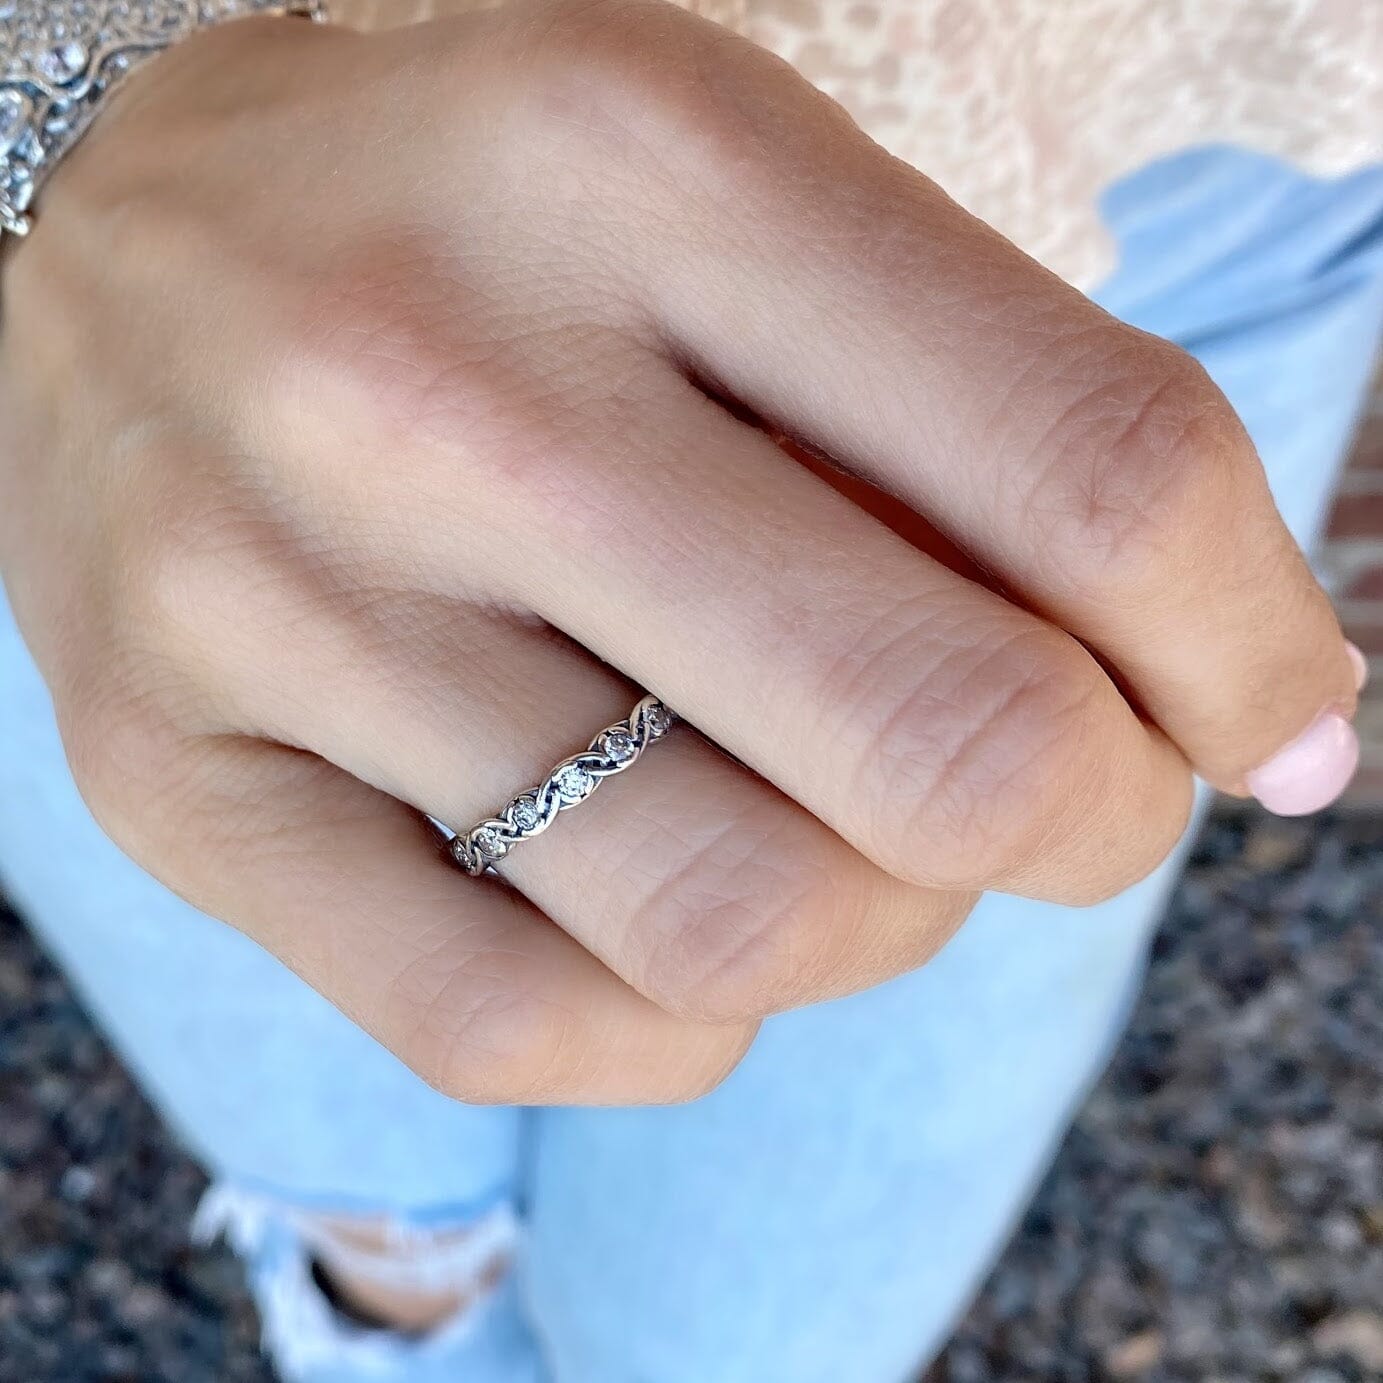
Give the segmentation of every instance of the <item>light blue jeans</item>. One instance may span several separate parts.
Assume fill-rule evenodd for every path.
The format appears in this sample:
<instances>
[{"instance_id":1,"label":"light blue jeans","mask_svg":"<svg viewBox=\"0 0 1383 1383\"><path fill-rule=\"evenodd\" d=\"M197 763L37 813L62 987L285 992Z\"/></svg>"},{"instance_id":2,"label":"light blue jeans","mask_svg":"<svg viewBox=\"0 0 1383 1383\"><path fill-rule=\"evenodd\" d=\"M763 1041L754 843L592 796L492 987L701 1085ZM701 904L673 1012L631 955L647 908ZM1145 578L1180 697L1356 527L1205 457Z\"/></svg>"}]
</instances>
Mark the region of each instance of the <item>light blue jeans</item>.
<instances>
[{"instance_id":1,"label":"light blue jeans","mask_svg":"<svg viewBox=\"0 0 1383 1383\"><path fill-rule=\"evenodd\" d=\"M1174 876L1175 863L1111 903L1082 912L989 895L952 945L925 969L859 996L775 1018L724 1088L688 1107L627 1110L468 1108L434 1093L252 942L185 906L114 850L84 809L67 774L44 687L0 605L0 875L172 1125L223 1183L262 1197L263 1223L246 1239L262 1289L293 1240L273 1206L388 1213L412 1224L462 1225L512 1210L522 1230L514 1273L439 1353L381 1353L374 1377L466 1383L902 1383L936 1350L1004 1241L1083 1094L1101 1069L1137 987L1148 940ZM1383 315L1383 168L1322 185L1257 156L1209 148L1143 170L1107 195L1106 215L1122 249L1121 266L1097 297L1119 316L1182 343L1205 363L1248 423L1293 531L1311 543L1368 382ZM356 1377L325 1364L312 1378Z\"/></svg>"}]
</instances>

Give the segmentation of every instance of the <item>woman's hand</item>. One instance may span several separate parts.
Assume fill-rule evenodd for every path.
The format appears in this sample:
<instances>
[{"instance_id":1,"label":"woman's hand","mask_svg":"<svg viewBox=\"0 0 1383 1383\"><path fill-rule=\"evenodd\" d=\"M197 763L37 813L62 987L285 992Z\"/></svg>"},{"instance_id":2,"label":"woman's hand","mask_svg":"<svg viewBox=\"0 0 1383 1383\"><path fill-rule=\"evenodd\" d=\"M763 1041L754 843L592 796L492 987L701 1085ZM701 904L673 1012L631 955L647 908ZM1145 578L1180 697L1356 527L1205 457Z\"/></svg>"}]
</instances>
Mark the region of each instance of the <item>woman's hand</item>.
<instances>
[{"instance_id":1,"label":"woman's hand","mask_svg":"<svg viewBox=\"0 0 1383 1383\"><path fill-rule=\"evenodd\" d=\"M1255 455L1223 398L1182 352L1112 321L869 142L838 109L772 56L678 10L643 0L557 0L371 36L280 21L242 21L200 35L139 72L45 190L35 231L5 268L0 556L18 616L51 685L78 784L113 838L171 887L262 941L437 1086L470 1101L664 1101L703 1092L735 1065L762 1014L873 984L927 959L986 887L1079 904L1111 895L1154 867L1183 830L1194 768L1221 787L1303 810L1338 787L1349 766L1352 668L1329 606L1276 515ZM486 815L630 707L645 687L692 724L504 864L512 889L456 872L428 841L418 809L459 826ZM929 556L775 444L747 413L904 500L988 572L986 585ZM1263 767L1312 725L1316 740Z\"/></svg>"}]
</instances>

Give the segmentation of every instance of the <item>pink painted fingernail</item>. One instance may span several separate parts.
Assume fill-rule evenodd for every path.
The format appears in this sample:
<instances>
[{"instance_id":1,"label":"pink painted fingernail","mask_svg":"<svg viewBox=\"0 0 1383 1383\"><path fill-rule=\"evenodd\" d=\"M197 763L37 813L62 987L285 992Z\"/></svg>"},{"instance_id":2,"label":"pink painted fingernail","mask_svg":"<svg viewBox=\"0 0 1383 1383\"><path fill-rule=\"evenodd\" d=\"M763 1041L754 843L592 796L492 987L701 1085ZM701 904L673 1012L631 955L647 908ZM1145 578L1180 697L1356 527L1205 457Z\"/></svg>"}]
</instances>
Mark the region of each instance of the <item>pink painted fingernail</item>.
<instances>
[{"instance_id":1,"label":"pink painted fingernail","mask_svg":"<svg viewBox=\"0 0 1383 1383\"><path fill-rule=\"evenodd\" d=\"M1367 659L1361 650L1352 642L1345 640L1346 651L1354 671L1356 691L1362 692L1367 684L1369 677L1369 667Z\"/></svg>"},{"instance_id":2,"label":"pink painted fingernail","mask_svg":"<svg viewBox=\"0 0 1383 1383\"><path fill-rule=\"evenodd\" d=\"M1333 802L1347 786L1357 767L1360 751L1358 739L1350 723L1336 712L1325 712L1303 733L1266 762L1246 776L1246 785L1264 807L1278 815L1297 816L1317 811Z\"/></svg>"}]
</instances>

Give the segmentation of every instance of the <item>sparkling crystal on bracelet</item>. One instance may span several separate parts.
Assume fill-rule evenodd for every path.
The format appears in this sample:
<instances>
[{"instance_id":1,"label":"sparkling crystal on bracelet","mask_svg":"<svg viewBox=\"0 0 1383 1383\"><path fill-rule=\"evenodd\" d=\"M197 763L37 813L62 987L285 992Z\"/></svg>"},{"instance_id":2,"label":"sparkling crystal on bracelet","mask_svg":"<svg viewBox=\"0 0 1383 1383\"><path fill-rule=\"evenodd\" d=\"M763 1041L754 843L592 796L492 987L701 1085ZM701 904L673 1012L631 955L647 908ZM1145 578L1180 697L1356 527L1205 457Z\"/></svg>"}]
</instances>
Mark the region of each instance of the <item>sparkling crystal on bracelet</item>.
<instances>
[{"instance_id":1,"label":"sparkling crystal on bracelet","mask_svg":"<svg viewBox=\"0 0 1383 1383\"><path fill-rule=\"evenodd\" d=\"M0 241L5 232L22 237L30 228L29 210L38 187L90 126L104 98L140 63L201 28L252 15L300 16L319 22L327 18L323 0L0 0Z\"/></svg>"}]
</instances>

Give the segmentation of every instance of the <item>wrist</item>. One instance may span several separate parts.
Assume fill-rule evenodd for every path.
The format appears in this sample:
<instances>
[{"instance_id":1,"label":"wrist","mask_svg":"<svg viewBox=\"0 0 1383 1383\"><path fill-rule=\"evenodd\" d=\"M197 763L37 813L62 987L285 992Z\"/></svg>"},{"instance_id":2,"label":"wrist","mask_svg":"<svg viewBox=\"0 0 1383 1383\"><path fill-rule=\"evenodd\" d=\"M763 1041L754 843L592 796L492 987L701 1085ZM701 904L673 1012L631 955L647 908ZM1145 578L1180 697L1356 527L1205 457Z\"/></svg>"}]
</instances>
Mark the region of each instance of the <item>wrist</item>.
<instances>
[{"instance_id":1,"label":"wrist","mask_svg":"<svg viewBox=\"0 0 1383 1383\"><path fill-rule=\"evenodd\" d=\"M221 0L212 18L200 5L184 0L149 0L141 7L110 3L93 5L90 0L19 0L0 24L0 230L22 237L30 228L29 208L52 173L81 142L92 125L102 120L115 93L152 61L202 30L246 17L300 15L315 19L326 17L320 0Z\"/></svg>"}]
</instances>

